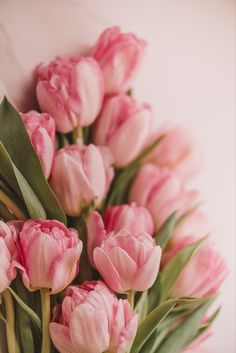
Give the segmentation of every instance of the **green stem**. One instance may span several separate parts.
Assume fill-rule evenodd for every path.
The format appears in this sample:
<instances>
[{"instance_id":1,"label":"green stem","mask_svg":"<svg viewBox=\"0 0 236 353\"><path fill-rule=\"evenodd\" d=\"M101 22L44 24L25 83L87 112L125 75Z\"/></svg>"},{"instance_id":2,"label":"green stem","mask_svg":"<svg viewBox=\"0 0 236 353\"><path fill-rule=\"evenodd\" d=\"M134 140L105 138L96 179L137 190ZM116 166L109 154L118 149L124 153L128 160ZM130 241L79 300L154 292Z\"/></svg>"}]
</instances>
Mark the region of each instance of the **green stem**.
<instances>
[{"instance_id":1,"label":"green stem","mask_svg":"<svg viewBox=\"0 0 236 353\"><path fill-rule=\"evenodd\" d=\"M51 341L49 332L50 314L50 297L49 290L47 289L42 289L40 290L41 298L42 318L42 342L41 353L50 353L51 345Z\"/></svg>"},{"instance_id":2,"label":"green stem","mask_svg":"<svg viewBox=\"0 0 236 353\"><path fill-rule=\"evenodd\" d=\"M134 300L135 292L134 290L130 290L127 294L127 298L129 303L130 303L131 310L133 311L134 307Z\"/></svg>"},{"instance_id":3,"label":"green stem","mask_svg":"<svg viewBox=\"0 0 236 353\"><path fill-rule=\"evenodd\" d=\"M2 293L4 300L6 312L6 332L8 349L8 353L16 353L16 349L17 345L16 343L15 328L15 316L13 299L11 293L8 291L10 290L6 290Z\"/></svg>"},{"instance_id":4,"label":"green stem","mask_svg":"<svg viewBox=\"0 0 236 353\"><path fill-rule=\"evenodd\" d=\"M78 127L75 128L72 132L72 137L73 143L76 143L78 139L81 139L83 142L83 130L82 128L78 126Z\"/></svg>"}]
</instances>

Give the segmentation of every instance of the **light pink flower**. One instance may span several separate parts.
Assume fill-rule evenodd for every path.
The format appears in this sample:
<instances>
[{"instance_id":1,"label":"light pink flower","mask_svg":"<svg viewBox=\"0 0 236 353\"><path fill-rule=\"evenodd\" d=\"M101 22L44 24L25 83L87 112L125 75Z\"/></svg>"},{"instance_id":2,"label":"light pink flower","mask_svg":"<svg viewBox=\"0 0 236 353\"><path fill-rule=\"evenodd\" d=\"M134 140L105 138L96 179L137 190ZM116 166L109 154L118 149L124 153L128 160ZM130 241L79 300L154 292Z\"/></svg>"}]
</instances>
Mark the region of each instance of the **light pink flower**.
<instances>
[{"instance_id":1,"label":"light pink flower","mask_svg":"<svg viewBox=\"0 0 236 353\"><path fill-rule=\"evenodd\" d=\"M166 168L161 168L152 164L144 164L141 168L137 176L134 181L130 191L129 200L135 202L140 206L146 207L152 215L155 225L155 229L159 229L167 219L173 212L178 211L178 217L180 217L199 203L199 193L194 190L188 191L176 173Z\"/></svg>"},{"instance_id":2,"label":"light pink flower","mask_svg":"<svg viewBox=\"0 0 236 353\"><path fill-rule=\"evenodd\" d=\"M96 61L90 57L56 57L56 59L50 62L47 66L39 65L36 73L38 82L36 91L39 104L42 111L51 114L56 123L56 128L59 132L68 133L78 126L87 126L93 123L97 116L101 108L104 94L104 82L102 73Z\"/></svg>"},{"instance_id":3,"label":"light pink flower","mask_svg":"<svg viewBox=\"0 0 236 353\"><path fill-rule=\"evenodd\" d=\"M123 94L113 96L106 99L101 113L96 121L93 131L93 139L96 145L108 146L112 152L114 159L114 164L119 167L123 167L130 163L140 152L144 146L146 140L151 128L153 119L150 107L146 104L139 103L132 98Z\"/></svg>"},{"instance_id":4,"label":"light pink flower","mask_svg":"<svg viewBox=\"0 0 236 353\"><path fill-rule=\"evenodd\" d=\"M54 322L51 322L49 327L52 340L54 344L60 353L101 353L106 351L112 353L126 353L132 344L137 330L138 318L138 314L132 314L130 306L127 300L118 300L102 282L85 282L79 286L71 286L67 289L66 294L61 306L57 306L54 310Z\"/></svg>"},{"instance_id":5,"label":"light pink flower","mask_svg":"<svg viewBox=\"0 0 236 353\"><path fill-rule=\"evenodd\" d=\"M76 216L80 215L82 209L88 205L94 198L98 206L105 196L113 174L108 162L95 145L85 146L87 145L76 144L78 145L70 145L63 148L58 151L55 156L50 180L50 184L66 213L71 216Z\"/></svg>"},{"instance_id":6,"label":"light pink flower","mask_svg":"<svg viewBox=\"0 0 236 353\"><path fill-rule=\"evenodd\" d=\"M0 221L0 278L0 293L6 290L16 276L16 271L12 263L18 258L18 252L16 244L16 233L14 227L5 223L2 221Z\"/></svg>"},{"instance_id":7,"label":"light pink flower","mask_svg":"<svg viewBox=\"0 0 236 353\"><path fill-rule=\"evenodd\" d=\"M55 123L53 118L49 114L45 113L41 114L35 111L31 111L25 114L22 114L22 119L25 125L33 146L40 159L44 173L47 180L50 174L54 156L55 150Z\"/></svg>"},{"instance_id":8,"label":"light pink flower","mask_svg":"<svg viewBox=\"0 0 236 353\"><path fill-rule=\"evenodd\" d=\"M228 272L227 267L224 260L215 248L215 247L211 239L207 239L185 267L181 273L171 292L171 298L186 297L207 297L216 294L219 288L226 277ZM180 250L193 243L197 238L193 236L187 236L171 245L164 254L162 258L162 266L164 267Z\"/></svg>"},{"instance_id":9,"label":"light pink flower","mask_svg":"<svg viewBox=\"0 0 236 353\"><path fill-rule=\"evenodd\" d=\"M209 234L212 230L212 225L210 220L208 216L204 213L198 209L195 209L180 220L176 226L173 233L171 237L171 242L174 242L180 240L180 239L190 235L199 238Z\"/></svg>"},{"instance_id":10,"label":"light pink flower","mask_svg":"<svg viewBox=\"0 0 236 353\"><path fill-rule=\"evenodd\" d=\"M40 288L47 288L51 290L51 293L58 293L68 286L77 274L79 269L79 260L82 250L82 243L79 239L77 231L73 229L69 229L61 222L54 220L44 220L37 219L26 221L19 232L18 237L18 245L21 257L19 261L16 265L21 271L23 281L26 287L31 290L36 290Z\"/></svg>"},{"instance_id":11,"label":"light pink flower","mask_svg":"<svg viewBox=\"0 0 236 353\"><path fill-rule=\"evenodd\" d=\"M154 239L148 234L144 232L137 234L133 234L126 229L121 229L120 231L107 233L104 227L103 221L101 217L97 212L92 212L88 218L87 223L88 254L91 264L98 270L108 286L113 290L119 293L123 293L131 290L142 291L146 290L152 286L158 274L161 255L161 248L155 245Z\"/></svg>"},{"instance_id":12,"label":"light pink flower","mask_svg":"<svg viewBox=\"0 0 236 353\"><path fill-rule=\"evenodd\" d=\"M183 181L187 181L194 176L201 170L203 163L203 157L201 152L195 139L189 131L180 125L166 125L157 131L151 139L157 139L160 135L165 135L164 139L161 142L149 155L147 159L147 162L153 163L161 167L167 167L174 170ZM148 138L147 144L150 144L150 138Z\"/></svg>"},{"instance_id":13,"label":"light pink flower","mask_svg":"<svg viewBox=\"0 0 236 353\"><path fill-rule=\"evenodd\" d=\"M115 206L108 206L105 211L104 220L105 229L108 233L112 231L117 232L121 230L121 229L125 229L129 231L134 235L138 235L144 232L153 235L154 231L154 227L152 218L149 212L146 208L142 207L138 207L134 202L130 204L121 205Z\"/></svg>"},{"instance_id":14,"label":"light pink flower","mask_svg":"<svg viewBox=\"0 0 236 353\"><path fill-rule=\"evenodd\" d=\"M113 27L105 30L100 36L95 46L92 51L92 55L98 62L104 75L105 83L105 93L115 93L127 91L130 87L142 60L146 46L146 42L138 38L131 33L121 33L119 27Z\"/></svg>"}]
</instances>

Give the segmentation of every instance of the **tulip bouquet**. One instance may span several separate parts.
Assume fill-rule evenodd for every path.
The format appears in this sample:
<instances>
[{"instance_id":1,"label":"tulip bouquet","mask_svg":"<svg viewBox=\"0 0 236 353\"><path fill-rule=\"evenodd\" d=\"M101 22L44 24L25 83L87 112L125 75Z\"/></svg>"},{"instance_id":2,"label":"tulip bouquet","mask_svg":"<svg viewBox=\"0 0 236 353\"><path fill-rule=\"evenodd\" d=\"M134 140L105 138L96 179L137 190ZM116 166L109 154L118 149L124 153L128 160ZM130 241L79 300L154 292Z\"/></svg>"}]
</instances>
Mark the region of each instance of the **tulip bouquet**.
<instances>
[{"instance_id":1,"label":"tulip bouquet","mask_svg":"<svg viewBox=\"0 0 236 353\"><path fill-rule=\"evenodd\" d=\"M227 273L225 262L217 252L210 236L211 226L208 218L199 208L201 197L198 191L189 188L188 182L201 168L201 159L195 139L180 125L156 125L150 105L136 101L130 88L145 51L146 43L132 34L124 34L116 27L104 31L87 57L57 57L47 65L40 64L36 69L36 92L39 110L19 114L5 97L0 107L0 317L0 353L153 353L206 352L200 345L211 333L210 327L219 310L209 310Z\"/></svg>"}]
</instances>

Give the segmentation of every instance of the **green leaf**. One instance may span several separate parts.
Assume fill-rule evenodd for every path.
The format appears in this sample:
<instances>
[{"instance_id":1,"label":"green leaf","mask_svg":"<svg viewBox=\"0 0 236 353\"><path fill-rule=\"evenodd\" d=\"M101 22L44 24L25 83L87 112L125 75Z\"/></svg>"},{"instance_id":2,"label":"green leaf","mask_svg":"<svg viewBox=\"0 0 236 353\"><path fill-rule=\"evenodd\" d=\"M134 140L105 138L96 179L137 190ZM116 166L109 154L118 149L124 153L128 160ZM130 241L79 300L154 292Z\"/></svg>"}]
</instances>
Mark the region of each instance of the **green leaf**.
<instances>
[{"instance_id":1,"label":"green leaf","mask_svg":"<svg viewBox=\"0 0 236 353\"><path fill-rule=\"evenodd\" d=\"M0 124L1 128L0 133L0 140L8 153L12 162L21 175L16 175L17 182L21 189L23 195L22 189L25 190L25 180L34 192L46 212L47 218L57 219L65 223L66 223L66 216L45 178L40 161L30 141L28 134L20 116L11 104L4 98L0 106ZM16 181L12 180L15 186L13 189L17 188ZM11 178L14 180L12 170L10 173ZM2 167L2 161L0 157L0 162ZM24 179L21 178L22 175ZM11 186L11 181L9 181Z\"/></svg>"},{"instance_id":2,"label":"green leaf","mask_svg":"<svg viewBox=\"0 0 236 353\"><path fill-rule=\"evenodd\" d=\"M46 214L42 205L38 198L34 192L31 187L17 168L14 164L10 158L10 157L3 145L1 141L0 142L0 161L4 160L4 164L8 167L4 170L3 168L2 174L4 174L5 170L9 172L12 171L15 179L15 183L14 181L12 185L14 187L17 193L17 187L15 187L16 182L19 187L29 213L32 218L46 218Z\"/></svg>"},{"instance_id":3,"label":"green leaf","mask_svg":"<svg viewBox=\"0 0 236 353\"><path fill-rule=\"evenodd\" d=\"M19 334L21 343L22 352L27 352L34 353L35 351L34 339L33 334L32 328L31 321L32 320L28 314L20 305L16 305L16 309L17 329L19 330ZM14 282L15 288L16 291L26 305L28 305L28 299L27 295L28 293L26 289L21 281L20 277L17 276L17 277Z\"/></svg>"},{"instance_id":4,"label":"green leaf","mask_svg":"<svg viewBox=\"0 0 236 353\"><path fill-rule=\"evenodd\" d=\"M162 304L151 312L141 323L138 328L137 334L136 336L132 347L130 353L138 353L144 344L147 340L158 327L165 318L171 311L174 307L178 301L179 300L169 300Z\"/></svg>"},{"instance_id":5,"label":"green leaf","mask_svg":"<svg viewBox=\"0 0 236 353\"><path fill-rule=\"evenodd\" d=\"M139 299L138 300L137 304L135 306L135 312L138 313L139 313L139 322L143 321L143 318L144 320L146 316L148 311L148 292L146 291L141 294Z\"/></svg>"},{"instance_id":6,"label":"green leaf","mask_svg":"<svg viewBox=\"0 0 236 353\"><path fill-rule=\"evenodd\" d=\"M166 265L161 273L161 297L160 302L163 302L169 295L174 285L184 268L191 259L200 248L203 243L206 239L206 237L204 237L194 243L187 246L178 252L172 260Z\"/></svg>"},{"instance_id":7,"label":"green leaf","mask_svg":"<svg viewBox=\"0 0 236 353\"><path fill-rule=\"evenodd\" d=\"M41 332L41 321L38 315L22 300L16 293L12 288L8 287L9 290L17 302L20 306L29 316L33 322L37 327Z\"/></svg>"},{"instance_id":8,"label":"green leaf","mask_svg":"<svg viewBox=\"0 0 236 353\"><path fill-rule=\"evenodd\" d=\"M177 211L176 211L172 213L160 229L155 236L156 242L157 244L161 246L162 250L164 250L174 230L177 220Z\"/></svg>"},{"instance_id":9,"label":"green leaf","mask_svg":"<svg viewBox=\"0 0 236 353\"><path fill-rule=\"evenodd\" d=\"M164 139L164 135L156 140L146 148L144 150L140 155L123 170L117 170L116 175L112 183L109 194L107 200L107 205L114 205L123 203L127 201L128 192L131 184L139 169L143 161L152 150Z\"/></svg>"},{"instance_id":10,"label":"green leaf","mask_svg":"<svg viewBox=\"0 0 236 353\"><path fill-rule=\"evenodd\" d=\"M160 302L161 290L161 274L159 273L153 286L149 289L148 294L148 312L152 311L154 309L158 306Z\"/></svg>"},{"instance_id":11,"label":"green leaf","mask_svg":"<svg viewBox=\"0 0 236 353\"><path fill-rule=\"evenodd\" d=\"M190 315L177 326L167 337L162 343L158 350L158 353L178 353L182 351L189 343L194 338L199 327L202 319L205 313L215 298L210 297L205 300L207 301L199 307Z\"/></svg>"}]
</instances>

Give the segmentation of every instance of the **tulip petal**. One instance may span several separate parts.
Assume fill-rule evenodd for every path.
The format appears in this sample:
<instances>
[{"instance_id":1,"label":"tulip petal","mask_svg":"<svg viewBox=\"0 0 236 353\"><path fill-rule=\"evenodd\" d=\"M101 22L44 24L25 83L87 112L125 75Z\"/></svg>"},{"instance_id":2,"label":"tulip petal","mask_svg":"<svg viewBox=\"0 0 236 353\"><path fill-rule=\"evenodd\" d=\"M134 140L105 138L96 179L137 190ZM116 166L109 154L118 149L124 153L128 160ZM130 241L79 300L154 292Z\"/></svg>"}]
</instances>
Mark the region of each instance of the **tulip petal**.
<instances>
[{"instance_id":1,"label":"tulip petal","mask_svg":"<svg viewBox=\"0 0 236 353\"><path fill-rule=\"evenodd\" d=\"M134 289L138 291L144 291L151 287L154 283L158 274L159 270L160 263L161 257L161 249L159 246L155 246L150 252L147 259L146 263L136 272L135 279L133 283L133 289Z\"/></svg>"},{"instance_id":2,"label":"tulip petal","mask_svg":"<svg viewBox=\"0 0 236 353\"><path fill-rule=\"evenodd\" d=\"M86 304L82 304L76 307L71 317L70 324L71 333L71 337L73 344L77 349L76 352L87 353L100 353L106 351L109 345L109 341L108 322L106 314L104 307L98 307L94 308L92 305Z\"/></svg>"},{"instance_id":3,"label":"tulip petal","mask_svg":"<svg viewBox=\"0 0 236 353\"><path fill-rule=\"evenodd\" d=\"M104 228L103 220L99 213L95 211L88 216L86 226L87 224L87 251L91 265L95 267L93 259L93 252L96 247L100 245L102 241L106 236L106 232Z\"/></svg>"},{"instance_id":4,"label":"tulip petal","mask_svg":"<svg viewBox=\"0 0 236 353\"><path fill-rule=\"evenodd\" d=\"M73 346L71 341L69 328L63 325L53 322L49 324L49 329L51 338L58 351L61 353L77 353L77 351Z\"/></svg>"},{"instance_id":5,"label":"tulip petal","mask_svg":"<svg viewBox=\"0 0 236 353\"><path fill-rule=\"evenodd\" d=\"M125 291L124 290L121 285L121 279L118 272L117 271L113 265L110 259L104 250L98 247L94 249L93 257L94 263L98 271L101 275L108 286L115 291L119 293L123 293Z\"/></svg>"},{"instance_id":6,"label":"tulip petal","mask_svg":"<svg viewBox=\"0 0 236 353\"><path fill-rule=\"evenodd\" d=\"M52 294L58 293L60 292L71 283L75 276L78 269L77 263L78 263L82 250L82 242L80 241L74 248L70 249L68 249L60 255L59 256L55 261L52 266L50 270L52 274Z\"/></svg>"}]
</instances>

